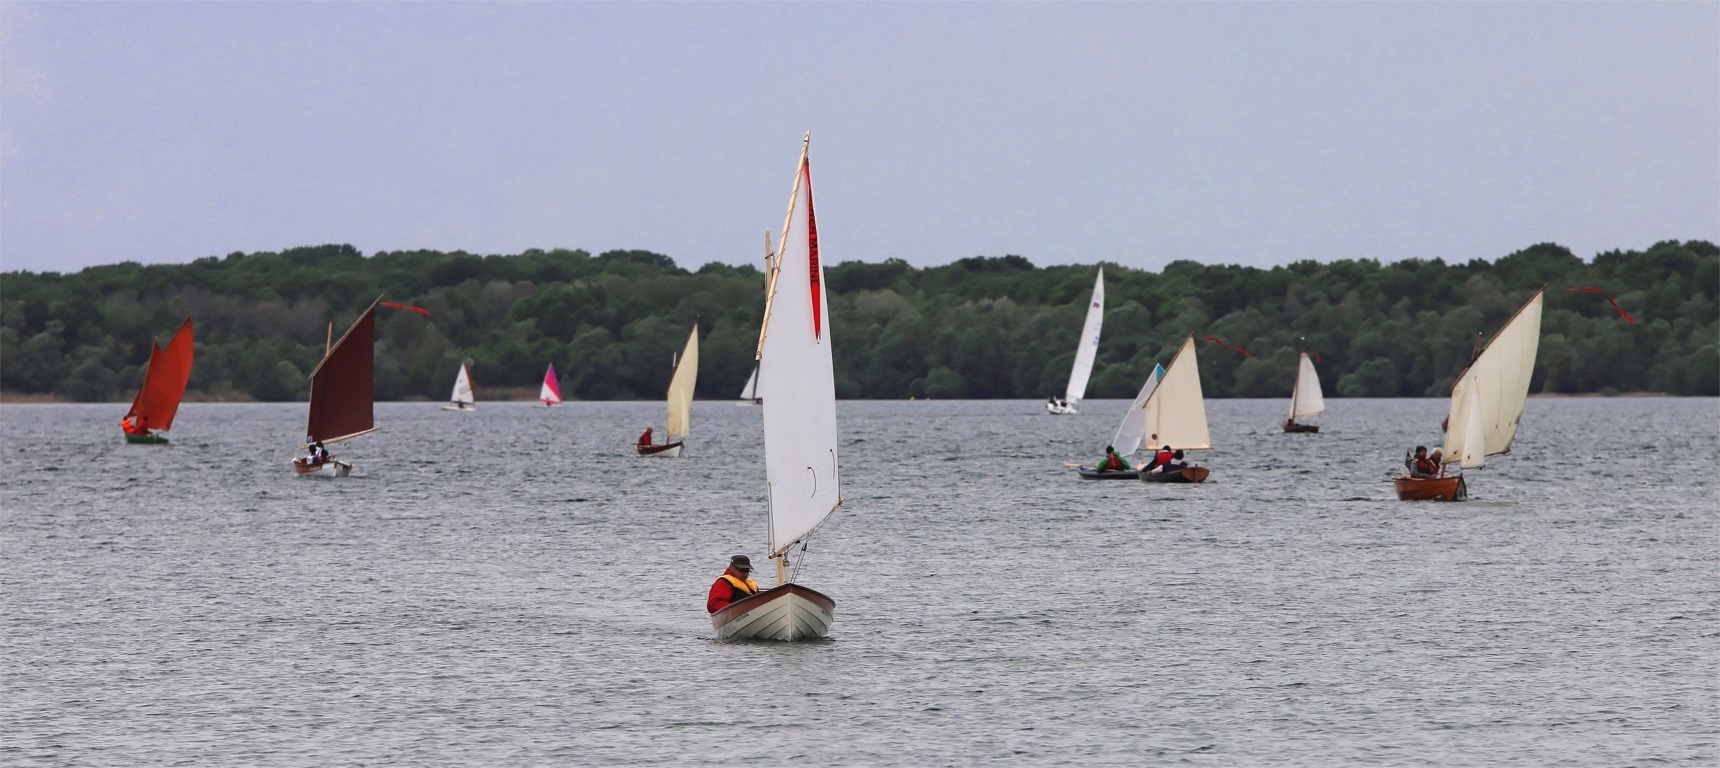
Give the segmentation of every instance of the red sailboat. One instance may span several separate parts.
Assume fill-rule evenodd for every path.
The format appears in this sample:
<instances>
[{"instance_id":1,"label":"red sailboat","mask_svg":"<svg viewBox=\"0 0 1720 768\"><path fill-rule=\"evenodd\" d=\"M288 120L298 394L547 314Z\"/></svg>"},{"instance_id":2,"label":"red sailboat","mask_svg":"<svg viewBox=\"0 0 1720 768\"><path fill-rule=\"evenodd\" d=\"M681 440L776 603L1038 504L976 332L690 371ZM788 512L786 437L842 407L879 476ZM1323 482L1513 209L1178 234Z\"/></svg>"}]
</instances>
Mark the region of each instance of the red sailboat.
<instances>
[{"instance_id":1,"label":"red sailboat","mask_svg":"<svg viewBox=\"0 0 1720 768\"><path fill-rule=\"evenodd\" d=\"M164 444L170 442L164 433L170 429L186 389L193 362L194 344L192 321L188 316L165 349L153 342L150 358L143 383L128 412L120 423L127 443Z\"/></svg>"},{"instance_id":2,"label":"red sailboat","mask_svg":"<svg viewBox=\"0 0 1720 768\"><path fill-rule=\"evenodd\" d=\"M346 477L353 465L335 459L325 448L325 444L342 442L374 431L374 315L380 296L328 350L324 358L310 375L311 389L308 425L305 440L308 455L293 459L295 474Z\"/></svg>"}]
</instances>

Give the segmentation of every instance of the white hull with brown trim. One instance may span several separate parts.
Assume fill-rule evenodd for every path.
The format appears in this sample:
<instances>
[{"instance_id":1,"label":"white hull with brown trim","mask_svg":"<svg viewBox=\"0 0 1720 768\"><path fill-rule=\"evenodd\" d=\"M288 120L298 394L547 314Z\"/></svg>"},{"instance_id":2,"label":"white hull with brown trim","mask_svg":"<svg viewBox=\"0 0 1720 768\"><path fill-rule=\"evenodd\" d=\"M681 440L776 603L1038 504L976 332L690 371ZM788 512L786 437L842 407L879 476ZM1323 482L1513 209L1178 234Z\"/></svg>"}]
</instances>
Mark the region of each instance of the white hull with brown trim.
<instances>
[{"instance_id":1,"label":"white hull with brown trim","mask_svg":"<svg viewBox=\"0 0 1720 768\"><path fill-rule=\"evenodd\" d=\"M333 459L318 463L309 463L299 459L294 459L293 464L296 475L300 477L322 477L343 478L349 476L353 465Z\"/></svg>"},{"instance_id":2,"label":"white hull with brown trim","mask_svg":"<svg viewBox=\"0 0 1720 768\"><path fill-rule=\"evenodd\" d=\"M834 612L834 601L826 595L798 584L791 583L772 588L731 604L711 615L719 639L796 641L826 637Z\"/></svg>"}]
</instances>

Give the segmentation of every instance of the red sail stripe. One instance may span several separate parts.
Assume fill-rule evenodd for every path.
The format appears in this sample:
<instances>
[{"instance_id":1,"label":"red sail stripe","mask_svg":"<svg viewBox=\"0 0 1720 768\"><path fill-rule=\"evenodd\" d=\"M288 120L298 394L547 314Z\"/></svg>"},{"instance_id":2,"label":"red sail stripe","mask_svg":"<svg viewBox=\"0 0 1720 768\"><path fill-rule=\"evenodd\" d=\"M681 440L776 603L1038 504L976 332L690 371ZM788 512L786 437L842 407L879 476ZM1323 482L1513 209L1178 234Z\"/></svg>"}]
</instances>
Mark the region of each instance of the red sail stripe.
<instances>
[{"instance_id":1,"label":"red sail stripe","mask_svg":"<svg viewBox=\"0 0 1720 768\"><path fill-rule=\"evenodd\" d=\"M395 302L386 302L381 302L381 306L390 308L414 311L422 314L427 317L432 316L429 311L419 306L407 305Z\"/></svg>"},{"instance_id":2,"label":"red sail stripe","mask_svg":"<svg viewBox=\"0 0 1720 768\"><path fill-rule=\"evenodd\" d=\"M1210 336L1202 336L1204 340L1215 343L1225 348L1239 353L1242 357L1246 358L1250 357L1249 353L1244 349L1231 345L1220 339Z\"/></svg>"},{"instance_id":3,"label":"red sail stripe","mask_svg":"<svg viewBox=\"0 0 1720 768\"><path fill-rule=\"evenodd\" d=\"M821 338L822 326L822 305L821 274L816 226L810 177L810 161L803 163L803 182L806 188L807 212L807 233L809 249L809 267L811 302L815 339Z\"/></svg>"},{"instance_id":4,"label":"red sail stripe","mask_svg":"<svg viewBox=\"0 0 1720 768\"><path fill-rule=\"evenodd\" d=\"M1630 324L1636 324L1633 318L1618 305L1616 301L1598 287L1573 287L1565 289L1569 292L1580 292L1591 293L1600 295L1607 300L1618 313Z\"/></svg>"}]
</instances>

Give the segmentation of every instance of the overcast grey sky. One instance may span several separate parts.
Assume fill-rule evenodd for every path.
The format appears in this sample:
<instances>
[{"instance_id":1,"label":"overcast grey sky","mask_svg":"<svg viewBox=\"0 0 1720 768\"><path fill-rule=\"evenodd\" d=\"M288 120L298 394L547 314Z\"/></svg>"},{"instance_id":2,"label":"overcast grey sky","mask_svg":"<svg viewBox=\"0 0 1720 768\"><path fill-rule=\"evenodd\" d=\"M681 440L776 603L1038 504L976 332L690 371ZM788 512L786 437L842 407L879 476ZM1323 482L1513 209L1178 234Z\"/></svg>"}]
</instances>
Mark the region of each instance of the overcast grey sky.
<instances>
[{"instance_id":1,"label":"overcast grey sky","mask_svg":"<svg viewBox=\"0 0 1720 768\"><path fill-rule=\"evenodd\" d=\"M324 243L351 243L365 252L423 248L493 254L535 248L650 249L685 265L757 262L764 230L780 227L802 134L810 129L822 246L827 259L941 264L963 256L1021 254L1039 264L1111 262L1156 270L1174 259L1267 266L1305 259L1494 258L1541 241L1561 242L1582 256L1670 239L1720 238L1720 3L367 3L0 3L0 270L68 270L126 260L160 262Z\"/></svg>"}]
</instances>

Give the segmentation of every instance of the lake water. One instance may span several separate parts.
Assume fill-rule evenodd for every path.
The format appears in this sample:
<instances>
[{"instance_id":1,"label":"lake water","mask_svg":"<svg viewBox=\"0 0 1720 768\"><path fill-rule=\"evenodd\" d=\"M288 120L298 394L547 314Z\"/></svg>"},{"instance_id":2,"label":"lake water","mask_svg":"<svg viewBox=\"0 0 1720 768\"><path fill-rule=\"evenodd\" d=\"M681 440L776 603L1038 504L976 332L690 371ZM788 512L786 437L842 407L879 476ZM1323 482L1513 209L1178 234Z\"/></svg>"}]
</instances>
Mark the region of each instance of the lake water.
<instances>
[{"instance_id":1,"label":"lake water","mask_svg":"<svg viewBox=\"0 0 1720 768\"><path fill-rule=\"evenodd\" d=\"M688 458L642 461L630 449L642 427L664 420L661 403L574 403L556 409L483 402L476 413L444 413L433 403L378 405L379 432L335 449L359 467L348 480L295 479L287 464L303 433L302 404L186 405L168 447L125 446L116 425L125 405L0 406L0 764L894 765L1045 764L1339 765L1712 765L1720 756L1719 402L1710 398L1530 400L1514 452L1469 475L1469 503L1398 503L1389 482L1412 443L1437 444L1443 400L1333 400L1321 435L1283 435L1283 401L1209 401L1214 449L1195 456L1213 475L1200 486L1080 481L1064 462L1097 460L1127 402L1090 400L1076 417L1047 417L1040 402L840 402L845 504L806 552L799 580L838 601L830 639L798 644L717 642L702 604L731 553L762 558L766 528L759 410L723 402L697 402Z\"/></svg>"}]
</instances>

